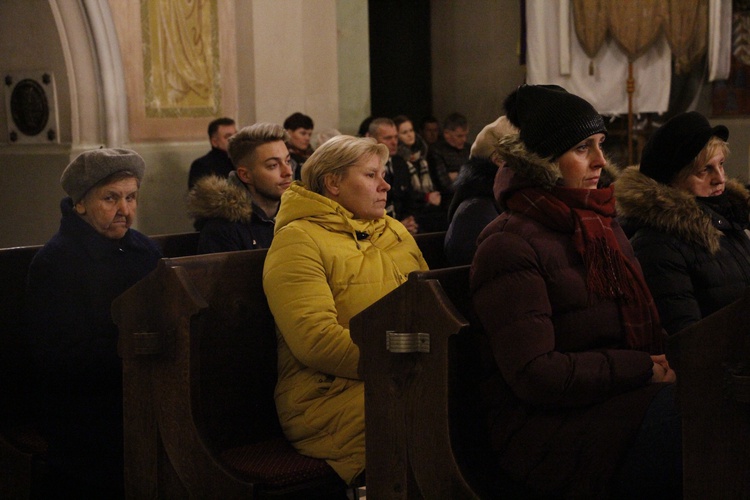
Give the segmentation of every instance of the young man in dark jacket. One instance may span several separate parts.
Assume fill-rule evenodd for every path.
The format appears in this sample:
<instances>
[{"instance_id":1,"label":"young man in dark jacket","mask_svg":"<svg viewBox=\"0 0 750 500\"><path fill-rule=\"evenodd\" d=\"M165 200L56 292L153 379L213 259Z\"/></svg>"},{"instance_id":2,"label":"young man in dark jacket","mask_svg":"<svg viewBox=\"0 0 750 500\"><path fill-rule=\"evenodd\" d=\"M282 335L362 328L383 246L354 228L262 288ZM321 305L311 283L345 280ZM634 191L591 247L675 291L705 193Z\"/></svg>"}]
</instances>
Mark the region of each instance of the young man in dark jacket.
<instances>
[{"instance_id":1,"label":"young man in dark jacket","mask_svg":"<svg viewBox=\"0 0 750 500\"><path fill-rule=\"evenodd\" d=\"M270 123L258 123L241 130L230 139L228 149L231 158L236 167L226 179L215 176L209 176L199 180L189 194L188 209L200 233L198 253L209 253L270 247L273 236L275 217L278 210L282 193L290 186L293 180L289 152L285 143L287 135L283 127Z\"/></svg>"}]
</instances>

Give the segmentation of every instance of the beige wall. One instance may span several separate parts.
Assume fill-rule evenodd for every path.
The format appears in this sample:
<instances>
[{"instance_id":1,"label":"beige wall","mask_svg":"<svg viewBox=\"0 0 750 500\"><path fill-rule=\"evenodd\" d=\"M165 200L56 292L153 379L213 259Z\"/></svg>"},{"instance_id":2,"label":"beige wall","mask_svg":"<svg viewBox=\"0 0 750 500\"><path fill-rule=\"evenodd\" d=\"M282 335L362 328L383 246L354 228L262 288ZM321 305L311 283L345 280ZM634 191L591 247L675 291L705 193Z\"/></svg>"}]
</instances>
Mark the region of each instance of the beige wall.
<instances>
[{"instance_id":1,"label":"beige wall","mask_svg":"<svg viewBox=\"0 0 750 500\"><path fill-rule=\"evenodd\" d=\"M524 81L525 67L518 64L518 42L520 35L520 13L517 0L431 0L433 106L435 115L441 120L452 112L457 111L467 116L470 124L470 136L474 137L484 126L503 114L502 103L505 96Z\"/></svg>"},{"instance_id":2,"label":"beige wall","mask_svg":"<svg viewBox=\"0 0 750 500\"><path fill-rule=\"evenodd\" d=\"M41 67L56 72L61 143L24 146L7 144L8 116L0 112L0 174L0 196L7 209L0 216L0 247L42 244L56 231L59 221L59 200L65 195L58 183L63 169L80 151L104 145L133 148L145 158L147 170L140 194L137 228L147 234L190 231L193 227L184 210L189 163L210 148L204 130L210 118L148 119L138 110L143 94L142 53L139 41L141 13L139 3L122 0L0 0L0 68L3 72ZM219 5L223 92L222 114L235 116L241 126L258 121L280 121L296 110L313 116L317 128L340 128L340 107L362 109L362 102L369 104L369 91L355 77L346 81L350 89L358 89L341 99L339 95L339 72L355 66L354 77L362 74L361 46L367 47L366 0L349 0L340 4L344 10L360 7L365 15L346 17L348 45L340 62L336 0L220 0ZM97 75L95 70L118 58L107 58L109 49L119 49L126 90L123 109L116 109L117 103L104 102L108 75ZM109 13L118 36L112 40L97 39L87 21L96 23L97 12ZM111 139L120 112L127 116L127 125L115 145Z\"/></svg>"},{"instance_id":3,"label":"beige wall","mask_svg":"<svg viewBox=\"0 0 750 500\"><path fill-rule=\"evenodd\" d=\"M339 101L338 94L337 21L335 0L254 0L237 3L235 10L237 19L232 31L238 43L229 45L236 50L237 63L236 70L221 76L226 80L234 80L230 86L241 92L237 97L239 108L236 113L225 113L236 118L240 127L260 121L281 122L292 112L299 111L312 116L318 129L338 127ZM141 154L146 161L148 168L141 192L138 229L147 234L153 234L188 231L192 230L192 223L185 213L185 201L188 169L191 161L209 149L207 139L156 144L152 141L132 142L130 146ZM206 118L199 137L205 137ZM285 39L290 43L279 43Z\"/></svg>"},{"instance_id":4,"label":"beige wall","mask_svg":"<svg viewBox=\"0 0 750 500\"><path fill-rule=\"evenodd\" d=\"M117 90L138 76L126 70L129 60L143 49L135 42L120 43L107 26L115 26L118 35L137 24L140 2L125 0L0 0L0 72L44 69L54 72L58 102L60 142L31 145L9 144L7 115L0 111L0 196L4 209L0 215L0 247L45 243L59 224L60 174L71 158L83 150L103 145L131 147L143 155L148 166L141 194L137 228L148 234L189 231L193 228L184 210L189 162L209 149L204 130L209 118L187 127L187 122L161 122L162 127L181 134L165 135L159 130L129 139L129 130L134 124L127 108L137 104L131 91ZM224 112L235 115L240 125L262 121L281 121L294 110L312 115L318 130L333 127L352 134L370 110L367 0L218 0L222 8L220 34L224 60L221 70L227 91ZM472 136L502 113L502 98L524 79L524 68L517 64L519 21L518 0L432 0L433 109L440 118L455 110L468 115ZM747 179L750 119L711 120L728 125L733 154L728 166L729 174ZM698 109L708 115L708 86Z\"/></svg>"},{"instance_id":5,"label":"beige wall","mask_svg":"<svg viewBox=\"0 0 750 500\"><path fill-rule=\"evenodd\" d=\"M369 37L362 35L368 33L368 17L367 0L337 0L338 40L338 54L339 124L338 129L343 133L356 135L360 122L371 113L370 87L369 48Z\"/></svg>"},{"instance_id":6,"label":"beige wall","mask_svg":"<svg viewBox=\"0 0 750 500\"><path fill-rule=\"evenodd\" d=\"M0 217L0 247L23 245L43 242L53 234L59 223L59 202L64 193L59 185L60 174L69 160L69 144L72 139L70 89L62 45L57 33L55 18L47 0L0 0L0 71L2 75L31 69L54 72L57 95L59 123L59 135L63 144L45 143L38 145L11 145L8 134L8 118L5 111L6 86L2 85L1 91L3 108L0 114L0 196L3 207Z\"/></svg>"},{"instance_id":7,"label":"beige wall","mask_svg":"<svg viewBox=\"0 0 750 500\"><path fill-rule=\"evenodd\" d=\"M280 123L293 112L300 111L312 117L318 130L338 126L338 71L337 48L336 0L255 0L253 12L254 23L252 27L254 41L256 74L263 77L256 80L255 95L256 121L268 121Z\"/></svg>"}]
</instances>

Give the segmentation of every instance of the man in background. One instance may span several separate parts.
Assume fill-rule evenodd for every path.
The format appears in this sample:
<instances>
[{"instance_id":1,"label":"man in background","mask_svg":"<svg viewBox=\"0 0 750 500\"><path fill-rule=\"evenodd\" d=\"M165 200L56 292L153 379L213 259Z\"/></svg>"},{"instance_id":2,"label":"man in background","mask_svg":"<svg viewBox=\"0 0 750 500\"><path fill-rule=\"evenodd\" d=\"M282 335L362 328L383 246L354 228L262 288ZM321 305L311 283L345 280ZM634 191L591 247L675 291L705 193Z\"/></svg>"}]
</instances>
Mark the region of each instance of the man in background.
<instances>
[{"instance_id":1,"label":"man in background","mask_svg":"<svg viewBox=\"0 0 750 500\"><path fill-rule=\"evenodd\" d=\"M439 138L440 134L440 127L438 119L433 116L428 116L422 119L420 130L420 134L423 139L427 144L429 146L431 146L437 142Z\"/></svg>"},{"instance_id":2,"label":"man in background","mask_svg":"<svg viewBox=\"0 0 750 500\"><path fill-rule=\"evenodd\" d=\"M452 113L444 120L442 136L435 144L430 146L429 153L430 157L428 161L434 177L439 183L440 190L444 197L452 192L452 184L458 176L461 166L468 161L470 153L470 145L466 143L469 131L468 121L465 116L459 113Z\"/></svg>"},{"instance_id":3,"label":"man in background","mask_svg":"<svg viewBox=\"0 0 750 500\"><path fill-rule=\"evenodd\" d=\"M409 169L405 160L398 153L398 135L395 123L389 118L374 118L369 125L367 136L375 139L378 143L386 145L389 150L390 157L386 165L386 174L385 178L391 187L387 194L386 213L402 222L402 223L411 234L417 234L419 227L413 214L415 194L411 183Z\"/></svg>"},{"instance_id":4,"label":"man in background","mask_svg":"<svg viewBox=\"0 0 750 500\"><path fill-rule=\"evenodd\" d=\"M293 182L290 154L285 143L289 138L283 127L272 123L259 123L243 128L230 139L228 152L236 168L226 179L216 176L208 176L199 180L188 195L188 212L194 219L194 225L200 232L198 253L206 253L268 248L273 238L275 218L278 211L282 194Z\"/></svg>"},{"instance_id":5,"label":"man in background","mask_svg":"<svg viewBox=\"0 0 750 500\"><path fill-rule=\"evenodd\" d=\"M227 117L223 117L214 120L209 123L208 130L208 134L211 146L211 150L205 155L193 161L190 168L188 183L188 188L191 189L199 178L211 175L226 178L233 169L233 165L227 153L229 138L233 136L237 131L236 125L233 119Z\"/></svg>"},{"instance_id":6,"label":"man in background","mask_svg":"<svg viewBox=\"0 0 750 500\"><path fill-rule=\"evenodd\" d=\"M283 124L288 136L287 147L291 156L295 180L301 179L301 169L305 162L313 152L311 145L311 139L314 127L314 123L311 117L299 112L296 112L285 119Z\"/></svg>"}]
</instances>

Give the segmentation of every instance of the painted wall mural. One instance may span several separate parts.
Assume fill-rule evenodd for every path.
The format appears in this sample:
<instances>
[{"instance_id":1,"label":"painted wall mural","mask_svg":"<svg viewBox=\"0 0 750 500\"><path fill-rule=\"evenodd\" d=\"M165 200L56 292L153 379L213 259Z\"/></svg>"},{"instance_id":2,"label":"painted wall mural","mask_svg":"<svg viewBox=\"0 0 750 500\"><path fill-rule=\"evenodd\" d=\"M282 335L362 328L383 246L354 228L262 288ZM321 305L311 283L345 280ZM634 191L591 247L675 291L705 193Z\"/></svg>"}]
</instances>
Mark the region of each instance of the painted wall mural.
<instances>
[{"instance_id":1,"label":"painted wall mural","mask_svg":"<svg viewBox=\"0 0 750 500\"><path fill-rule=\"evenodd\" d=\"M143 44L143 60L146 116L151 118L164 117L202 117L215 116L221 108L221 91L217 12L217 0L141 0L141 21Z\"/></svg>"}]
</instances>

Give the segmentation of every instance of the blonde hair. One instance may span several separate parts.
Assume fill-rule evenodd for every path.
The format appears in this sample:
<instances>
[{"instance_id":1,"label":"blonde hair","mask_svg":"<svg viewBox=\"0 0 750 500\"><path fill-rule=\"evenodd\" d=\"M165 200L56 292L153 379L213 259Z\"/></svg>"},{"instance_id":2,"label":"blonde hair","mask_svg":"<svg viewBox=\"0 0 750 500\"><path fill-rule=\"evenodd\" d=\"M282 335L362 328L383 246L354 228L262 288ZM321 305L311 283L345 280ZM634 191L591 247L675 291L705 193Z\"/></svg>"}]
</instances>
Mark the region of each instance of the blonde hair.
<instances>
[{"instance_id":1,"label":"blonde hair","mask_svg":"<svg viewBox=\"0 0 750 500\"><path fill-rule=\"evenodd\" d=\"M683 182L694 172L705 166L708 161L717 154L722 153L725 159L729 156L730 151L728 143L722 139L716 136L712 136L708 142L698 154L693 161L677 172L670 183L673 187Z\"/></svg>"},{"instance_id":2,"label":"blonde hair","mask_svg":"<svg viewBox=\"0 0 750 500\"><path fill-rule=\"evenodd\" d=\"M258 146L266 143L278 141L288 141L288 135L285 129L280 125L273 123L264 123L260 122L243 128L229 139L228 144L228 154L235 168L242 166L247 166Z\"/></svg>"},{"instance_id":3,"label":"blonde hair","mask_svg":"<svg viewBox=\"0 0 750 500\"><path fill-rule=\"evenodd\" d=\"M307 160L302 167L301 180L309 190L325 196L325 178L330 175L342 177L347 169L361 161L372 156L377 156L383 165L389 159L389 151L387 146L377 143L373 138L362 138L346 135L338 135L328 140L316 150Z\"/></svg>"}]
</instances>

